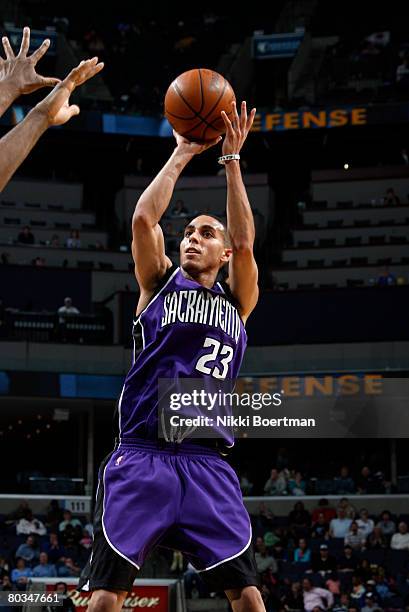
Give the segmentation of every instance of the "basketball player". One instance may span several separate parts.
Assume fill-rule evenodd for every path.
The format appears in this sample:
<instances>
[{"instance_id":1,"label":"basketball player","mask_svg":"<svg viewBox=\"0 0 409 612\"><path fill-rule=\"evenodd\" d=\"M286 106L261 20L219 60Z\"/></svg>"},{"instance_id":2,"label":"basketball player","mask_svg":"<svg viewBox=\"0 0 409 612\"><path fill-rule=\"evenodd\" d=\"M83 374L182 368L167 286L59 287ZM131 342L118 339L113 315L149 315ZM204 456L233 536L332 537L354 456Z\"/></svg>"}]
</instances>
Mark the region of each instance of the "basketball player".
<instances>
[{"instance_id":1,"label":"basketball player","mask_svg":"<svg viewBox=\"0 0 409 612\"><path fill-rule=\"evenodd\" d=\"M35 71L36 64L46 52L49 47L49 40L45 40L37 50L31 55L27 56L30 44L30 30L26 27L23 31L23 35L19 53L15 56L9 41L7 37L3 37L2 41L6 59L0 58L0 117L21 94L31 93L43 87L54 87L50 94L33 108L23 120L0 140L0 191L2 191L16 170L25 159L40 137L48 127L65 124L72 116L79 114L78 105L69 105L69 98L74 89L97 74L103 67L103 63L99 63L96 57L82 62L74 69L68 75L61 83L59 79L40 76Z\"/></svg>"},{"instance_id":2,"label":"basketball player","mask_svg":"<svg viewBox=\"0 0 409 612\"><path fill-rule=\"evenodd\" d=\"M180 246L180 267L174 267L164 251L164 238L159 223L168 208L177 179L190 160L218 142L221 138L207 144L191 143L175 133L176 147L169 160L138 200L132 220L133 237L132 250L140 293L134 330L142 328L143 347L126 378L119 402L119 444L101 466L94 520L94 539L91 557L80 579L79 588L92 591L89 612L118 612L146 556L157 545L182 550L211 590L224 590L235 612L262 612L264 607L257 585L258 579L251 544L251 528L248 514L244 507L237 476L215 448L184 440L181 444L158 441L158 378L198 377L237 378L246 343L245 323L258 300L257 269L253 254L254 228L253 217L242 178L238 159L226 162L227 194L227 228L211 215L200 215L187 224ZM232 121L222 112L226 130L222 150L224 155L239 154L253 122L255 109L248 115L243 101L240 118L234 103ZM229 291L216 282L219 269L229 263Z\"/></svg>"}]
</instances>

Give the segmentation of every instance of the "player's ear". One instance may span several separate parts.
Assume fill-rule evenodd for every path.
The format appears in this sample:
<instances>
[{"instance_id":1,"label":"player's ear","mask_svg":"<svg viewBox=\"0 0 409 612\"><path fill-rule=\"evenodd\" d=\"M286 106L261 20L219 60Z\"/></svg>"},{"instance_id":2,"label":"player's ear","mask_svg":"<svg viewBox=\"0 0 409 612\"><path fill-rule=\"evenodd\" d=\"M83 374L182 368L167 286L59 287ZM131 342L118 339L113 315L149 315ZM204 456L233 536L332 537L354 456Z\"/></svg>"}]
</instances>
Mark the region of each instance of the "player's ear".
<instances>
[{"instance_id":1,"label":"player's ear","mask_svg":"<svg viewBox=\"0 0 409 612\"><path fill-rule=\"evenodd\" d=\"M230 248L225 248L223 251L221 258L221 263L224 264L228 262L230 258L232 253L232 249Z\"/></svg>"}]
</instances>

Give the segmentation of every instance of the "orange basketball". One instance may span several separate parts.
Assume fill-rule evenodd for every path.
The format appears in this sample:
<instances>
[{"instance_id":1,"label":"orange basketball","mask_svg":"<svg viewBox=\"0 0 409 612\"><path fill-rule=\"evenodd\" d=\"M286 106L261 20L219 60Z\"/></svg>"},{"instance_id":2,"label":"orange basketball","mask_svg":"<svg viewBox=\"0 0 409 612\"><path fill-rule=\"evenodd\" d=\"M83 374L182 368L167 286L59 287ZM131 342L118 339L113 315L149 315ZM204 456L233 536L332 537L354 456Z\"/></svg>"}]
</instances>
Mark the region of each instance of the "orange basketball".
<instances>
[{"instance_id":1,"label":"orange basketball","mask_svg":"<svg viewBox=\"0 0 409 612\"><path fill-rule=\"evenodd\" d=\"M223 109L229 117L232 112L231 104L235 99L234 91L228 81L221 74L209 69L201 68L188 71L178 76L170 85L165 96L165 116L176 131L187 139L200 142L212 140L225 132L225 128L221 113Z\"/></svg>"}]
</instances>

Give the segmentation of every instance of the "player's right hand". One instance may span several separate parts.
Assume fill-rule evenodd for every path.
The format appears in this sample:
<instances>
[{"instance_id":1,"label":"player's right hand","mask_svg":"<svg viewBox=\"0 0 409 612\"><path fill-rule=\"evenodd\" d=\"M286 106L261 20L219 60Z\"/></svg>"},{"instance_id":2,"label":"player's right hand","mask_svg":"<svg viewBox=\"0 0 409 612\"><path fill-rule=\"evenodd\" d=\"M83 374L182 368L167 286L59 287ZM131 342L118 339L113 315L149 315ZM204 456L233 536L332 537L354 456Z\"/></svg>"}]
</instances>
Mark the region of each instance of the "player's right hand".
<instances>
[{"instance_id":1,"label":"player's right hand","mask_svg":"<svg viewBox=\"0 0 409 612\"><path fill-rule=\"evenodd\" d=\"M37 104L34 110L44 116L49 126L55 126L64 124L73 116L79 114L80 110L76 104L70 105L69 100L71 94L76 88L100 72L105 65L101 62L98 63L98 57L94 58L80 62L80 64L69 73L66 78L57 85L46 98Z\"/></svg>"},{"instance_id":2,"label":"player's right hand","mask_svg":"<svg viewBox=\"0 0 409 612\"><path fill-rule=\"evenodd\" d=\"M193 156L201 153L213 146L219 143L223 138L220 136L210 141L202 143L191 141L185 138L173 130L173 134L176 140L177 144L177 149L183 153L189 154Z\"/></svg>"}]
</instances>

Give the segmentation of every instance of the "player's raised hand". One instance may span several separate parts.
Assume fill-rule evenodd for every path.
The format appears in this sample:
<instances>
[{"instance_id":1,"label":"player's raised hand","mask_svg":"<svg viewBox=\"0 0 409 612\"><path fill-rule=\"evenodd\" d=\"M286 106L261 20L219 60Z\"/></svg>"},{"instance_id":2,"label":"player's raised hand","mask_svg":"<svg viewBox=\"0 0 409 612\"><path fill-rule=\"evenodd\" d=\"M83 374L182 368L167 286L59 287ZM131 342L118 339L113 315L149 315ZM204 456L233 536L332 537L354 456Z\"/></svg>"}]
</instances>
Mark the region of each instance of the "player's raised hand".
<instances>
[{"instance_id":1,"label":"player's raised hand","mask_svg":"<svg viewBox=\"0 0 409 612\"><path fill-rule=\"evenodd\" d=\"M223 155L234 154L239 153L243 145L252 126L256 112L256 108L253 108L248 116L247 111L247 106L244 100L241 105L241 113L239 118L237 110L236 102L232 102L232 121L223 110L221 113L226 129L226 134L223 143L222 149Z\"/></svg>"},{"instance_id":2,"label":"player's raised hand","mask_svg":"<svg viewBox=\"0 0 409 612\"><path fill-rule=\"evenodd\" d=\"M27 56L30 44L30 28L24 27L20 49L16 57L7 36L2 38L2 43L6 59L0 58L0 81L5 83L15 98L22 94L29 94L43 87L53 87L59 83L59 79L55 78L41 76L36 71L36 65L40 59L44 56L50 45L50 40L46 39L30 56Z\"/></svg>"},{"instance_id":3,"label":"player's raised hand","mask_svg":"<svg viewBox=\"0 0 409 612\"><path fill-rule=\"evenodd\" d=\"M94 58L80 62L80 64L69 73L66 78L59 83L47 97L36 105L35 109L46 117L49 126L63 125L73 116L79 114L80 110L76 104L70 105L69 100L71 94L76 88L100 72L105 64L98 62L98 57Z\"/></svg>"},{"instance_id":4,"label":"player's raised hand","mask_svg":"<svg viewBox=\"0 0 409 612\"><path fill-rule=\"evenodd\" d=\"M176 140L177 144L177 149L184 153L192 155L196 155L201 153L215 145L219 143L223 138L220 136L210 141L205 142L201 143L190 141L179 134L173 129L173 134Z\"/></svg>"}]
</instances>

